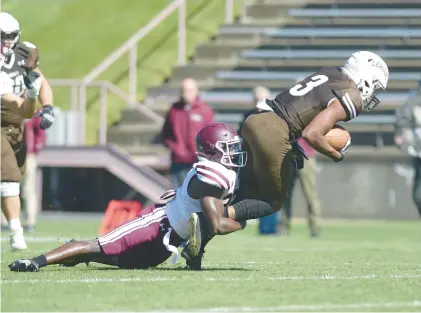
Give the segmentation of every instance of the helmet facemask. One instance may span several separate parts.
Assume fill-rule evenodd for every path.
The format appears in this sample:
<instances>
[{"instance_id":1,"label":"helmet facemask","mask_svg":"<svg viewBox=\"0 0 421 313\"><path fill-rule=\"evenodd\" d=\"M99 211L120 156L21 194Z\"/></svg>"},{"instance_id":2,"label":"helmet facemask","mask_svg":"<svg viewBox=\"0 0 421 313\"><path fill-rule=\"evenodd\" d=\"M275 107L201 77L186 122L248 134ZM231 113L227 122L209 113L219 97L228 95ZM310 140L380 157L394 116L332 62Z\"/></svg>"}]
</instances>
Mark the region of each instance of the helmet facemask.
<instances>
[{"instance_id":1,"label":"helmet facemask","mask_svg":"<svg viewBox=\"0 0 421 313\"><path fill-rule=\"evenodd\" d=\"M17 31L7 32L1 31L0 38L1 36L1 45L2 49L1 54L2 54L6 57L9 57L13 52L12 48L13 49L18 42L19 40L20 34L20 30L15 30Z\"/></svg>"},{"instance_id":2,"label":"helmet facemask","mask_svg":"<svg viewBox=\"0 0 421 313\"><path fill-rule=\"evenodd\" d=\"M216 148L223 153L220 163L224 165L230 167L244 167L247 162L247 152L242 151L242 139L238 137L232 140L224 141L216 141Z\"/></svg>"},{"instance_id":3,"label":"helmet facemask","mask_svg":"<svg viewBox=\"0 0 421 313\"><path fill-rule=\"evenodd\" d=\"M378 79L374 78L372 83L370 84L369 80L362 80L360 84L358 84L358 87L361 93L364 103L364 110L369 112L370 111L374 109L380 102L380 101L377 97L377 95L386 89L384 87Z\"/></svg>"}]
</instances>

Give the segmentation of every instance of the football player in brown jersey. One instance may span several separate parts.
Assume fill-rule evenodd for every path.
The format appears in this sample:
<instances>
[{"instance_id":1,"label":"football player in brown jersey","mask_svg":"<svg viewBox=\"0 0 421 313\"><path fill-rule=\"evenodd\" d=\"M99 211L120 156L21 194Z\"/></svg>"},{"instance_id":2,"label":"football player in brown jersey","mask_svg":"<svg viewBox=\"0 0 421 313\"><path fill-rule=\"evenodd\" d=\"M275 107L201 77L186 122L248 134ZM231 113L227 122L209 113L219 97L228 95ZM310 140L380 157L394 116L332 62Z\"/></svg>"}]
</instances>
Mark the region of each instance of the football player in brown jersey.
<instances>
[{"instance_id":1,"label":"football player in brown jersey","mask_svg":"<svg viewBox=\"0 0 421 313\"><path fill-rule=\"evenodd\" d=\"M41 127L45 129L50 127L54 121L54 115L52 106L53 96L51 87L40 71L38 64L38 50L33 44L26 42L20 43L20 26L17 20L10 14L1 11L0 16L1 46L0 51L3 63L1 71L3 75L7 75L12 83L11 92L2 99L1 108L2 160L1 185L1 194L2 210L8 222L11 233L10 242L12 249L17 250L27 249L23 234L23 230L19 219L20 211L20 182L24 173L26 154L26 147L24 139L24 119L32 116L34 112L29 105L17 105L20 100L13 105L7 105L7 99L13 95L23 98L31 98L37 88L30 88L28 81L29 75L37 78L36 82L40 84L34 99L29 102L39 99L43 107L39 114L42 118Z\"/></svg>"},{"instance_id":2,"label":"football player in brown jersey","mask_svg":"<svg viewBox=\"0 0 421 313\"><path fill-rule=\"evenodd\" d=\"M341 121L348 121L356 117L363 111L370 111L380 104L376 94L386 89L389 76L388 67L382 58L374 53L366 51L360 51L351 55L343 67L327 67L307 77L295 85L279 94L272 100L262 99L257 103L256 110L246 118L241 127L240 134L244 141L244 148L249 158L246 167L241 168L239 190L235 201L247 198L262 200L271 204L272 208L272 213L280 210L287 191L293 167L302 168L305 154L295 140L300 137L304 138L315 150L337 162L342 161L345 153L351 143L350 139L342 151L335 150L328 142L324 135L337 123ZM198 256L192 255L187 247L181 254L186 258L188 267L195 269L200 269L203 249L210 237L202 233L202 249ZM229 217L239 221L258 218L261 212L257 212L249 210L230 211Z\"/></svg>"}]
</instances>

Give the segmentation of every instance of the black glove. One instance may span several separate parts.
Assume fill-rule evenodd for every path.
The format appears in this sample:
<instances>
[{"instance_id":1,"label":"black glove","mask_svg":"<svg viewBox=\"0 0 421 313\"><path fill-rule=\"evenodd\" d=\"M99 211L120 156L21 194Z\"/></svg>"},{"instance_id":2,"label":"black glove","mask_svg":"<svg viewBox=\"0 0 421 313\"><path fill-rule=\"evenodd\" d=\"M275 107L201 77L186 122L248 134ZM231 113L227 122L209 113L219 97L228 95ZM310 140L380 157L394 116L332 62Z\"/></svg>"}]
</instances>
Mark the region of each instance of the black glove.
<instances>
[{"instance_id":1,"label":"black glove","mask_svg":"<svg viewBox=\"0 0 421 313\"><path fill-rule=\"evenodd\" d=\"M341 152L341 156L340 159L336 160L333 161L335 162L341 162L344 158L344 153Z\"/></svg>"},{"instance_id":2,"label":"black glove","mask_svg":"<svg viewBox=\"0 0 421 313\"><path fill-rule=\"evenodd\" d=\"M55 120L54 112L53 111L53 107L50 105L45 105L41 111L36 115L42 118L42 119L40 127L44 130L50 128L53 123Z\"/></svg>"},{"instance_id":3,"label":"black glove","mask_svg":"<svg viewBox=\"0 0 421 313\"><path fill-rule=\"evenodd\" d=\"M304 166L304 159L309 159L303 148L302 148L296 140L294 140L291 142L292 150L291 148L293 159L293 163L297 170L301 170Z\"/></svg>"}]
</instances>

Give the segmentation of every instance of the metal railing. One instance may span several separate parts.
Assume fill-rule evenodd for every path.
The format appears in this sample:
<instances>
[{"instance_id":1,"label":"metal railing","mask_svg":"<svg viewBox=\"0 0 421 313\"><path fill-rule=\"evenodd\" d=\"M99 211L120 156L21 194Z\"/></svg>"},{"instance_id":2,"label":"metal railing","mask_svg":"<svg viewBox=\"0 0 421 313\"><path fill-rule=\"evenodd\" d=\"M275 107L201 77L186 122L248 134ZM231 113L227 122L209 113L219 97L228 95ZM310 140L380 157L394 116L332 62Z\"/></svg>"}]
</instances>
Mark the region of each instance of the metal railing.
<instances>
[{"instance_id":1,"label":"metal railing","mask_svg":"<svg viewBox=\"0 0 421 313\"><path fill-rule=\"evenodd\" d=\"M108 81L96 81L85 83L81 80L61 79L48 80L52 86L59 87L66 87L70 88L71 94L71 110L80 112L80 117L85 116L86 114L86 104L79 102L81 91L86 92L88 88L94 88L99 89L99 101L100 105L99 120L99 144L104 146L107 142L107 131L108 127L107 122L107 94L108 92L116 96L130 107L135 109L146 116L152 121L159 125L162 125L164 121L163 117L158 114L148 107L142 104L138 100L133 101L119 88ZM82 146L85 141L85 132L82 130L86 127L84 124L87 120L83 117L80 122L79 137L80 135L79 141Z\"/></svg>"},{"instance_id":2,"label":"metal railing","mask_svg":"<svg viewBox=\"0 0 421 313\"><path fill-rule=\"evenodd\" d=\"M138 61L137 48L137 43L146 36L164 21L173 13L178 10L178 34L177 47L178 53L177 64L181 66L186 64L186 0L173 0L170 4L157 15L145 26L138 31L80 80L66 79L56 79L50 80L51 86L62 87L68 87L71 91L70 101L72 110L80 113L80 143L84 144L86 132L87 88L95 88L99 89L100 114L99 115L99 143L102 144L106 143L107 122L107 92L110 92L118 97L129 106L138 110L157 124L163 124L163 118L148 107L140 103L137 99L137 65ZM97 81L98 77L107 70L128 52L128 65L129 89L127 94L109 81ZM246 7L251 4L254 0L225 0L225 21L228 25L234 22L235 8L235 1L242 1L241 20L244 21L246 14Z\"/></svg>"},{"instance_id":3,"label":"metal railing","mask_svg":"<svg viewBox=\"0 0 421 313\"><path fill-rule=\"evenodd\" d=\"M79 109L82 113L81 118L81 136L85 137L86 129L86 120L87 92L87 87L97 84L95 80L126 53L128 53L129 59L128 63L129 73L129 92L127 96L123 93L119 91L120 97L125 99L128 104L137 107L139 104L137 100L137 65L138 61L137 50L137 43L141 40L165 20L174 12L178 10L178 42L177 46L178 52L178 65L185 65L186 61L186 0L174 0L145 26L136 33L121 46L112 53L78 82L79 94ZM116 91L115 87L107 81L107 89ZM157 121L157 118L150 114L152 120ZM142 110L143 114L147 111ZM147 112L152 113L152 111Z\"/></svg>"},{"instance_id":4,"label":"metal railing","mask_svg":"<svg viewBox=\"0 0 421 313\"><path fill-rule=\"evenodd\" d=\"M241 3L240 22L242 23L246 22L247 10L247 6L251 5L254 1L255 0L225 0L225 24L232 24L234 23L235 11L235 2L237 1L241 1Z\"/></svg>"}]
</instances>

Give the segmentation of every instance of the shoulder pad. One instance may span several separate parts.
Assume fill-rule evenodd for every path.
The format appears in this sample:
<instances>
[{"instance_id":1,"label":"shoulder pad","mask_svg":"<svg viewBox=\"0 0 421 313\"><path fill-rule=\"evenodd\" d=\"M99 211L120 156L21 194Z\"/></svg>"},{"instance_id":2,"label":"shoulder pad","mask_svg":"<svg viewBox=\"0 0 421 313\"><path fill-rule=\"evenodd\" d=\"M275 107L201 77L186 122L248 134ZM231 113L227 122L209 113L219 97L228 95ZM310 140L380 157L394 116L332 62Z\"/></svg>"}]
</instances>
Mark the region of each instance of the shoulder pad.
<instances>
[{"instance_id":1,"label":"shoulder pad","mask_svg":"<svg viewBox=\"0 0 421 313\"><path fill-rule=\"evenodd\" d=\"M29 48L33 48L32 49L36 48L36 45L30 42L24 41L23 40L22 44Z\"/></svg>"},{"instance_id":2,"label":"shoulder pad","mask_svg":"<svg viewBox=\"0 0 421 313\"><path fill-rule=\"evenodd\" d=\"M210 161L200 161L195 164L195 168L198 179L203 182L214 186L219 188L223 190L230 190L232 182L232 173L236 173L233 171L228 169L222 165L218 163Z\"/></svg>"}]
</instances>

